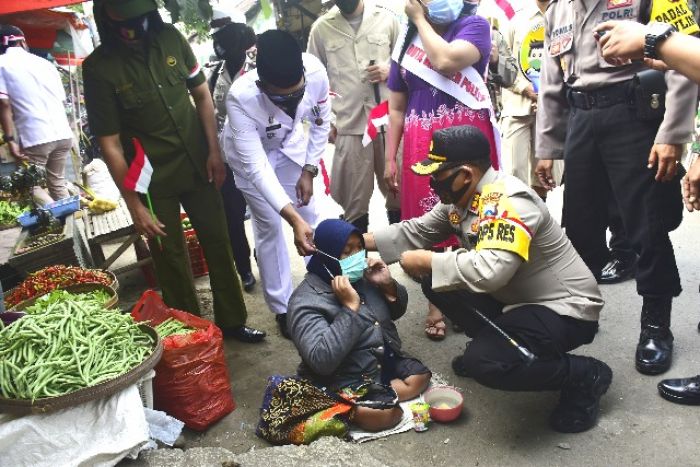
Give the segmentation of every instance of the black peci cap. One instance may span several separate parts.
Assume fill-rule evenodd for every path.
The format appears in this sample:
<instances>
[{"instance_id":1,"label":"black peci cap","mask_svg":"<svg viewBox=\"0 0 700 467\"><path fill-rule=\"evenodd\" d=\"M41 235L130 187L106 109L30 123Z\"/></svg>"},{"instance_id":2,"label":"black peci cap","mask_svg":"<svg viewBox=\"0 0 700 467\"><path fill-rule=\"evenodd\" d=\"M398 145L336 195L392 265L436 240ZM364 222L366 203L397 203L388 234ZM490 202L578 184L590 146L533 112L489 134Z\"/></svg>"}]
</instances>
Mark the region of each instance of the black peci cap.
<instances>
[{"instance_id":1,"label":"black peci cap","mask_svg":"<svg viewBox=\"0 0 700 467\"><path fill-rule=\"evenodd\" d=\"M289 32L278 30L269 30L257 36L257 53L256 66L259 78L265 83L281 88L288 88L294 86L302 79L304 71L302 57L302 50L297 41Z\"/></svg>"},{"instance_id":2,"label":"black peci cap","mask_svg":"<svg viewBox=\"0 0 700 467\"><path fill-rule=\"evenodd\" d=\"M481 130L471 125L462 125L438 130L433 133L428 157L422 161L415 164L411 167L412 171L419 175L430 175L438 171L464 163L486 160L490 160L490 145L488 140Z\"/></svg>"}]
</instances>

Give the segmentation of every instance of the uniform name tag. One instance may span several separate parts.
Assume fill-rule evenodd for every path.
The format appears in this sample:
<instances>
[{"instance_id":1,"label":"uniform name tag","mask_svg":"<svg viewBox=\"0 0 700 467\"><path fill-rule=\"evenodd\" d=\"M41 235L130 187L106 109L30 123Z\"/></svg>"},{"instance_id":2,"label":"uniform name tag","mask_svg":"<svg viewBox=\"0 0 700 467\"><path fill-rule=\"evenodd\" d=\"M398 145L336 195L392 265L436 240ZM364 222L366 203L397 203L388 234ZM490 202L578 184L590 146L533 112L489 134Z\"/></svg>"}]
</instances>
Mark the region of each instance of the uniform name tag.
<instances>
[{"instance_id":1,"label":"uniform name tag","mask_svg":"<svg viewBox=\"0 0 700 467\"><path fill-rule=\"evenodd\" d=\"M281 128L281 124L279 123L277 124L266 127L265 131L268 132L270 132Z\"/></svg>"}]
</instances>

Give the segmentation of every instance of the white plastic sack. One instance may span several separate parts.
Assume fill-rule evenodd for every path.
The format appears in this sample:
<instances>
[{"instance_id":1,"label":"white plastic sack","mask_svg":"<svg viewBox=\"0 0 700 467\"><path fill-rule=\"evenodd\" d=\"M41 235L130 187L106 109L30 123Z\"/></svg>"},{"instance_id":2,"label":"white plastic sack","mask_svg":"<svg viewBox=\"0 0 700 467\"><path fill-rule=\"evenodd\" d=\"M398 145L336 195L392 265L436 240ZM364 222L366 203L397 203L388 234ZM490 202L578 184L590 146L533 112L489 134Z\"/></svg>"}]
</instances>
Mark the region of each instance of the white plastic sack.
<instances>
[{"instance_id":1,"label":"white plastic sack","mask_svg":"<svg viewBox=\"0 0 700 467\"><path fill-rule=\"evenodd\" d=\"M75 407L48 414L23 416L0 415L0 467L110 467L115 465L133 450L140 447L149 440L149 428L145 418L142 402L137 387L134 385L110 397L85 403Z\"/></svg>"},{"instance_id":2,"label":"white plastic sack","mask_svg":"<svg viewBox=\"0 0 700 467\"><path fill-rule=\"evenodd\" d=\"M118 188L114 182L104 161L100 159L95 159L85 166L83 171L87 178L87 185L95 194L96 198L117 202L121 196Z\"/></svg>"}]
</instances>

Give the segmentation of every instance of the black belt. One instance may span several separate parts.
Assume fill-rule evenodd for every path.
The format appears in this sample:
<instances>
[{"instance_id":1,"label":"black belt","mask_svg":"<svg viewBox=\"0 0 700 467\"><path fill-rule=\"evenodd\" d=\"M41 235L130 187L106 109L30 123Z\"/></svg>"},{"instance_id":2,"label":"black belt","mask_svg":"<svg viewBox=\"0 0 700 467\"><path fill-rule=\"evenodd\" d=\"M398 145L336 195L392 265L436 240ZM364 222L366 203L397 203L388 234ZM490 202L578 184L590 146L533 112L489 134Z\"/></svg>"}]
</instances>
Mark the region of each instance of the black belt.
<instances>
[{"instance_id":1,"label":"black belt","mask_svg":"<svg viewBox=\"0 0 700 467\"><path fill-rule=\"evenodd\" d=\"M577 108L587 110L595 108L604 108L623 103L634 104L633 81L630 80L590 91L576 90L572 88L567 88L567 98L570 105Z\"/></svg>"}]
</instances>

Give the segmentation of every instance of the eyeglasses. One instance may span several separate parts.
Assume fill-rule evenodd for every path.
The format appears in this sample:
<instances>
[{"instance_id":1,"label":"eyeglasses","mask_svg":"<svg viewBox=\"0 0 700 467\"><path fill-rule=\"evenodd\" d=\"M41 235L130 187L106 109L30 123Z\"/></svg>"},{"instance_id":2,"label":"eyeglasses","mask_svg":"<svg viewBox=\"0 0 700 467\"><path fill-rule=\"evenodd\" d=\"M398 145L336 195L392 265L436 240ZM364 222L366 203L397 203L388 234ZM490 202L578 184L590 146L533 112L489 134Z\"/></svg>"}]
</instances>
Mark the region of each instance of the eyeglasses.
<instances>
[{"instance_id":1,"label":"eyeglasses","mask_svg":"<svg viewBox=\"0 0 700 467\"><path fill-rule=\"evenodd\" d=\"M283 103L292 100L300 99L304 96L305 90L305 82L299 89L290 93L286 94L273 94L266 91L266 94L272 102L277 103Z\"/></svg>"}]
</instances>

